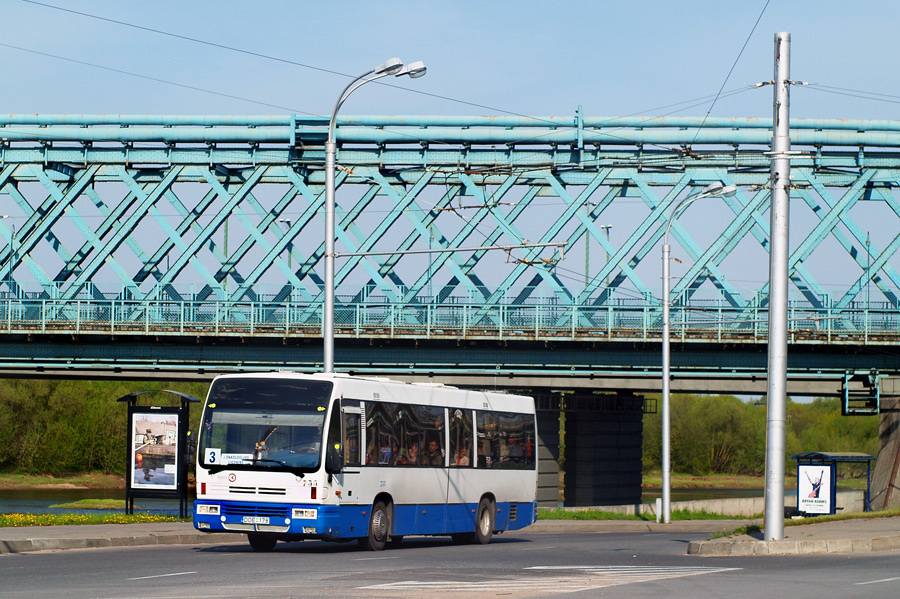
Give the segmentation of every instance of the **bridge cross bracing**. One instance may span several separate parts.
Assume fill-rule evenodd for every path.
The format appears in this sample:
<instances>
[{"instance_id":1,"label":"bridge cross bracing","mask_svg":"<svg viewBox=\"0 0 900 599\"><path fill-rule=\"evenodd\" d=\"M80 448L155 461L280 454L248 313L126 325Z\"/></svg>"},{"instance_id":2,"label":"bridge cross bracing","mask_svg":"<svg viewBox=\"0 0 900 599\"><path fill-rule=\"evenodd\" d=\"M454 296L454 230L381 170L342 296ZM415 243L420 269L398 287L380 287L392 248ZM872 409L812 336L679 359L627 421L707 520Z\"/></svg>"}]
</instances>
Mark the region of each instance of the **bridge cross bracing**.
<instances>
[{"instance_id":1,"label":"bridge cross bracing","mask_svg":"<svg viewBox=\"0 0 900 599\"><path fill-rule=\"evenodd\" d=\"M338 253L455 249L446 253L345 256L337 261L335 326L338 337L659 339L661 325L659 244L676 201L715 182L738 187L737 195L695 202L671 227L674 244L672 331L683 340L726 340L766 341L770 119L692 118L586 117L357 116L338 119ZM50 329L83 333L128 330L154 334L321 335L326 118L290 116L128 116L11 115L0 117L0 227L0 308L7 332ZM790 325L793 343L894 343L900 335L900 274L897 270L900 206L894 191L900 183L900 121L792 120L792 212ZM502 252L470 247L565 242L565 250L539 246Z\"/></svg>"}]
</instances>

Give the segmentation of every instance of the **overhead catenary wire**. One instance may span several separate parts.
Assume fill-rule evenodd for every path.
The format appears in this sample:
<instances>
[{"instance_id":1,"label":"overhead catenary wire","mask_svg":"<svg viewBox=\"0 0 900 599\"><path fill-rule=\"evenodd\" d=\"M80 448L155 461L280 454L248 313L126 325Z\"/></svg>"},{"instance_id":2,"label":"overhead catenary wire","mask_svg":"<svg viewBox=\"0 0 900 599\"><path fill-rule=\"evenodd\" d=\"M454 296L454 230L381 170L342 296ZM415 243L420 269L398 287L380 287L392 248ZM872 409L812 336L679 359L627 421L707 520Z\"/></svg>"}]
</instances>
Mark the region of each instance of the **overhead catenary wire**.
<instances>
[{"instance_id":1,"label":"overhead catenary wire","mask_svg":"<svg viewBox=\"0 0 900 599\"><path fill-rule=\"evenodd\" d=\"M348 78L354 76L331 69L233 46L137 24L34 0L20 0L25 3L117 25L207 46L259 58ZM534 120L536 122L544 122L544 119L478 103L424 91L420 89L408 88L387 83L383 81L376 81L375 84L382 85L408 92L493 111ZM317 116L305 111L291 109L254 100L245 100L259 104L293 111L298 113ZM644 114L653 110L663 109L695 101L689 100L653 109L634 113L628 116ZM205 91L195 87L154 78L151 79L201 91ZM209 90L212 93L238 99L242 98ZM656 146L667 150L678 151L678 149L660 145ZM140 76L139 74L118 70L118 72ZM722 95L724 84L715 97ZM741 92L749 90L752 86L737 91ZM693 106L687 106L676 111L685 110ZM91 64L83 61L79 64ZM563 129L575 128L570 126ZM105 68L98 65L90 65Z\"/></svg>"},{"instance_id":2,"label":"overhead catenary wire","mask_svg":"<svg viewBox=\"0 0 900 599\"><path fill-rule=\"evenodd\" d=\"M704 126L708 118L716 104L723 90L739 61L741 57L771 1L767 0L765 4L740 50L722 84L717 95L713 100L703 119L694 136L694 141L696 141L697 137Z\"/></svg>"}]
</instances>

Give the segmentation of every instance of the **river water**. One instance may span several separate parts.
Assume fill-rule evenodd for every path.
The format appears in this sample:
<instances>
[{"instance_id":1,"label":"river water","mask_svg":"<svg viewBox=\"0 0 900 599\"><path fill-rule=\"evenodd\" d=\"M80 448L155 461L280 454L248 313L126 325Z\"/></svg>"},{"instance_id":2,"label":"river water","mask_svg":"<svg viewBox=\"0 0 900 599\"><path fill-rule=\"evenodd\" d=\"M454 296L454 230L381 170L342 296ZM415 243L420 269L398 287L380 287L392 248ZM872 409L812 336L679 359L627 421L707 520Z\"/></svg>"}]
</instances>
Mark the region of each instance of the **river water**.
<instances>
[{"instance_id":1,"label":"river water","mask_svg":"<svg viewBox=\"0 0 900 599\"><path fill-rule=\"evenodd\" d=\"M85 499L125 499L125 489L58 489L30 490L0 490L0 513L31 513L35 514L56 513L123 513L125 509L111 510L56 508L49 507L56 504L69 503ZM177 499L155 499L135 498L135 513L178 516L179 511L179 503Z\"/></svg>"}]
</instances>

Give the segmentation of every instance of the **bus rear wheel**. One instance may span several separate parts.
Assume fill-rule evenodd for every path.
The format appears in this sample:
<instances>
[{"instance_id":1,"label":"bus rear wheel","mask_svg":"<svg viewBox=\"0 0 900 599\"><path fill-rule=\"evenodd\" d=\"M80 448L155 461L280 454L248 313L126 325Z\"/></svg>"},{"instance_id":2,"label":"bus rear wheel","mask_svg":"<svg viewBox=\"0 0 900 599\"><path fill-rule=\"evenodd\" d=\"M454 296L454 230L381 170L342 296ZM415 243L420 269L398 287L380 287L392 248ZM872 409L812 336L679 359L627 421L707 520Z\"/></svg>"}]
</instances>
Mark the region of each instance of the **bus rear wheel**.
<instances>
[{"instance_id":1,"label":"bus rear wheel","mask_svg":"<svg viewBox=\"0 0 900 599\"><path fill-rule=\"evenodd\" d=\"M275 546L277 542L276 538L268 535L258 534L248 534L248 542L255 551L266 552L271 551Z\"/></svg>"},{"instance_id":2,"label":"bus rear wheel","mask_svg":"<svg viewBox=\"0 0 900 599\"><path fill-rule=\"evenodd\" d=\"M479 544L488 544L491 539L493 531L495 519L495 511L493 502L489 499L483 497L479 503L476 515L476 523L474 535L474 541Z\"/></svg>"},{"instance_id":3,"label":"bus rear wheel","mask_svg":"<svg viewBox=\"0 0 900 599\"><path fill-rule=\"evenodd\" d=\"M368 535L366 538L360 539L360 545L364 548L374 551L382 551L390 538L391 524L391 511L389 506L383 502L379 501L374 504L371 512Z\"/></svg>"}]
</instances>

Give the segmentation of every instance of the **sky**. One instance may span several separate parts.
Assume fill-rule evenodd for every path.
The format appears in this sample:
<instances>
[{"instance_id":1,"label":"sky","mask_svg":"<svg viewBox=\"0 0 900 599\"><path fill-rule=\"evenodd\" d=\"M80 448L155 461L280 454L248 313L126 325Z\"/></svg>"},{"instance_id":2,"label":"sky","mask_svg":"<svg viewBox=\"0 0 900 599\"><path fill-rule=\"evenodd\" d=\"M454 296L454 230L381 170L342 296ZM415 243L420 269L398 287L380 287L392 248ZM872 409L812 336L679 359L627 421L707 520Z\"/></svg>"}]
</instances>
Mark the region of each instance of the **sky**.
<instances>
[{"instance_id":1,"label":"sky","mask_svg":"<svg viewBox=\"0 0 900 599\"><path fill-rule=\"evenodd\" d=\"M428 76L400 83L406 90L374 85L354 95L341 114L397 114L569 116L581 105L588 116L619 116L632 114L735 117L772 115L772 89L750 87L773 78L773 38L776 31L791 32L791 78L853 92L834 93L812 87L792 89L793 118L895 119L900 101L900 81L892 73L900 42L894 28L900 20L900 2L875 0L851 5L835 0L706 0L606 2L469 1L443 2L315 2L209 0L136 2L46 0L46 4L306 65L300 66L214 47L19 0L0 0L4 26L0 49L4 77L0 113L243 114L329 114L349 75L359 75L392 56L428 64ZM720 89L735 93L711 102ZM880 93L878 101L857 96ZM672 106L698 97L707 100Z\"/></svg>"}]
</instances>

